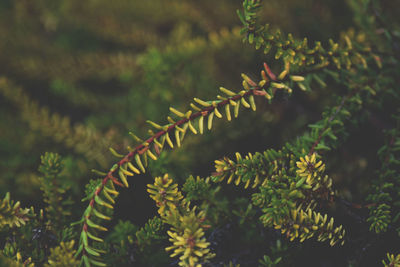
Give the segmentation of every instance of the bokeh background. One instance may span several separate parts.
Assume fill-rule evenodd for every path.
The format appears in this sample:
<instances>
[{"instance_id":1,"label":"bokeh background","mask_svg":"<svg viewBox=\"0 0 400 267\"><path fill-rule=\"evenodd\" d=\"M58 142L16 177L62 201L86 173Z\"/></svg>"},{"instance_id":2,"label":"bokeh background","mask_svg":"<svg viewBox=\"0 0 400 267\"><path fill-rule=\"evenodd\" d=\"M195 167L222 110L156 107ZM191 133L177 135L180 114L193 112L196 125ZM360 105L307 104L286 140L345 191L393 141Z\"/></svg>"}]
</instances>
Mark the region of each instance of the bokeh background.
<instances>
[{"instance_id":1,"label":"bokeh background","mask_svg":"<svg viewBox=\"0 0 400 267\"><path fill-rule=\"evenodd\" d=\"M245 73L257 81L264 60L277 70L282 66L272 58L242 42L239 34L240 23L235 11L241 8L242 0L152 0L142 1L120 0L34 0L0 0L0 196L9 192L25 206L43 207L37 170L41 155L47 151L60 153L64 159L63 181L70 186L72 199L76 200L73 218L78 219L83 207L79 200L83 197L85 184L95 176L90 169L108 170L116 160L107 149L111 147L124 154L133 142L128 133L132 130L137 136L146 137L148 128L146 119L165 124L170 105L182 111L187 109L194 96L206 100L215 98L220 85L237 91L241 85L240 73ZM328 87L308 95L297 93L291 98L283 98L270 105L259 101L257 113L245 111L234 122L218 121L212 133L186 138L182 148L162 154L161 158L150 167L147 175L135 176L131 188L122 190L116 208L116 217L131 221L140 226L157 213L153 203L144 189L153 177L167 172L178 181L183 181L190 175L208 176L213 170L213 161L223 156L231 156L236 152L251 152L280 147L306 130L307 124L319 119L324 108L334 103ZM352 12L345 0L267 0L260 15L263 21L301 38L308 37L310 43L318 39L326 44L329 38L337 39L341 32L353 27ZM345 196L355 201L361 201L368 186L362 179L373 174L376 151L383 141L381 129L365 121L332 159L328 170Z\"/></svg>"},{"instance_id":2,"label":"bokeh background","mask_svg":"<svg viewBox=\"0 0 400 267\"><path fill-rule=\"evenodd\" d=\"M77 197L82 196L84 185L94 175L89 172L93 168L107 170L115 160L107 150L110 146L123 153L133 140L128 136L129 130L142 137L147 137L147 120L165 123L169 105L186 111L192 98L214 99L220 86L237 90L241 83L240 73L244 72L257 80L264 60L274 66L274 61L240 41L240 24L235 11L241 8L241 1L182 1L160 0L138 1L118 0L114 1L98 0L85 1L73 0L54 1L2 0L0 4L0 74L2 81L0 87L0 194L11 191L14 197L27 203L36 202L40 193L37 180L40 157L46 151L57 152L65 158L66 173ZM269 147L278 147L292 135L293 128L305 126L306 112L318 111L319 107L297 107L306 110L292 114L294 107L288 107L287 99L272 107L261 104L258 114L246 112L233 123L219 122L214 133L188 138L183 147L166 155L160 163L169 171L184 179L188 174L208 175L213 167L213 160L236 151L261 151ZM261 16L264 21L298 37L306 36L311 40L326 40L335 37L351 23L351 12L343 1L272 1L265 3Z\"/></svg>"}]
</instances>

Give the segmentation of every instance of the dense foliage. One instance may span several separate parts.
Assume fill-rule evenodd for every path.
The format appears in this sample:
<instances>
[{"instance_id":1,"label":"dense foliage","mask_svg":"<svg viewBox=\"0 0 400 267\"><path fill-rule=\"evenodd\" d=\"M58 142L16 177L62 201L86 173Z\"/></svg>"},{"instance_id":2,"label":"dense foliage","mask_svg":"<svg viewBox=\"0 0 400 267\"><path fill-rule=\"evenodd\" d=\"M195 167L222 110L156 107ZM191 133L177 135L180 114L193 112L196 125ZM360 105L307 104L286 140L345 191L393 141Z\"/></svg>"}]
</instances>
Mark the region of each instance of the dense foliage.
<instances>
[{"instance_id":1,"label":"dense foliage","mask_svg":"<svg viewBox=\"0 0 400 267\"><path fill-rule=\"evenodd\" d=\"M306 1L247 0L243 1L126 1L77 1L15 1L0 1L0 34L5 37L0 43L0 108L1 185L0 216L0 265L9 266L375 266L400 266L400 89L400 35L399 2L382 0Z\"/></svg>"}]
</instances>

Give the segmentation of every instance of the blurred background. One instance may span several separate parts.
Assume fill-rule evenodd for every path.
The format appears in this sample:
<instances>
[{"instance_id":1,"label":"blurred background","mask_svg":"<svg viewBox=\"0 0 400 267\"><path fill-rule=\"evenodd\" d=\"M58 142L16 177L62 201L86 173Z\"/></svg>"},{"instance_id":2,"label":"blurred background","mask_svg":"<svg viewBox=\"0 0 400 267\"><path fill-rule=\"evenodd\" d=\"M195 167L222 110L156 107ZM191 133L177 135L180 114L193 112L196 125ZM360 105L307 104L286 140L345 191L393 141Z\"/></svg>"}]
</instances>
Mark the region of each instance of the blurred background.
<instances>
[{"instance_id":1,"label":"blurred background","mask_svg":"<svg viewBox=\"0 0 400 267\"><path fill-rule=\"evenodd\" d=\"M238 0L201 1L187 0L153 0L141 1L119 0L58 0L1 0L0 8L0 196L8 191L25 206L43 207L37 170L41 156L47 151L59 153L64 159L63 182L70 186L73 200L82 199L86 182L95 177L91 169L108 170L117 159L109 153L109 146L124 154L133 141L129 136L129 130L142 138L148 137L146 119L164 124L171 106L183 111L189 108L190 101L195 97L207 100L216 98L219 85L238 91L241 86L240 73L245 73L257 81L264 60L277 70L282 68L273 59L243 43L239 34L240 24L235 11L243 4ZM296 93L292 99L281 98L271 105L258 101L258 112L243 111L239 118L230 123L222 120L217 122L212 133L207 132L202 136L187 136L182 148L163 154L158 162L153 163L146 175L135 176L132 188L122 190L116 209L117 216L140 225L156 214L153 202L148 197L144 187L156 176L167 172L178 181L184 181L190 174L208 176L214 170L213 161L223 156L232 156L234 152L253 152L281 146L306 130L306 124L318 120L324 107L333 103L328 88L308 95ZM311 45L315 39L327 44L328 38L336 38L352 25L352 13L344 0L285 0L267 0L261 14L262 21L300 38L307 36ZM369 151L358 150L364 146L363 140L357 139L348 144L353 144L356 152L344 159L356 162L349 169L343 168L336 172L337 181L351 172L361 176L375 167L366 163L375 158L376 144ZM72 219L78 219L82 212L81 203L77 200ZM364 131L370 131L366 123Z\"/></svg>"}]
</instances>

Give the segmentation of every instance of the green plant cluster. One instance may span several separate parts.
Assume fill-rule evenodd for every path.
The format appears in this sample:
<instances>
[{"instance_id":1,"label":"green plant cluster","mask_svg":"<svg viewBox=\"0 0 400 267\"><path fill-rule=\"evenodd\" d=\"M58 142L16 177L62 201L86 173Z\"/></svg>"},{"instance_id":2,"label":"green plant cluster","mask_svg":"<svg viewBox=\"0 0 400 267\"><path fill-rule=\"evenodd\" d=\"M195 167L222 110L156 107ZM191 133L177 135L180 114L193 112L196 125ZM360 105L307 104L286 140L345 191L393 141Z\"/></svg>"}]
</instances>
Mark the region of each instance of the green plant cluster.
<instances>
[{"instance_id":1,"label":"green plant cluster","mask_svg":"<svg viewBox=\"0 0 400 267\"><path fill-rule=\"evenodd\" d=\"M392 254L391 256L388 252L387 256L388 262L387 262L384 260L382 261L385 267L390 266L399 266L400 264L400 258L398 254L396 257Z\"/></svg>"},{"instance_id":2,"label":"green plant cluster","mask_svg":"<svg viewBox=\"0 0 400 267\"><path fill-rule=\"evenodd\" d=\"M171 231L167 232L169 236L169 240L173 245L164 249L167 251L173 251L171 258L180 255L179 260L179 266L189 267L192 266L203 266L198 262L205 262L214 256L208 247L210 243L206 242L204 235L204 229L210 226L204 224L206 213L203 211L196 213L196 207L190 208L188 203L177 189L178 184L172 184L173 180L166 175L155 178L155 184L148 184L148 191L151 197L156 203L159 208L158 212L165 223L171 226Z\"/></svg>"},{"instance_id":3,"label":"green plant cluster","mask_svg":"<svg viewBox=\"0 0 400 267\"><path fill-rule=\"evenodd\" d=\"M379 157L382 163L382 167L377 174L379 178L376 181L373 187L373 191L367 198L368 201L374 204L369 207L369 217L367 220L370 224L370 229L378 233L387 231L389 226L395 224L400 218L399 202L395 200L399 193L399 183L396 172L399 168L400 160L399 162L400 140L399 131L400 119L397 114L393 117L396 121L396 128L387 131L386 136L387 140L385 144L378 152ZM400 229L397 225L396 230L400 234Z\"/></svg>"},{"instance_id":4,"label":"green plant cluster","mask_svg":"<svg viewBox=\"0 0 400 267\"><path fill-rule=\"evenodd\" d=\"M234 7L223 0L211 9L219 15L211 20L206 3L171 1L170 6L155 0L134 6L122 1L117 4L73 1L49 5L44 0L37 3L16 3L0 4L0 11L14 8L17 21L13 27L19 29L19 23L60 43L53 48L45 39L27 35L34 48L41 45L49 48L48 67L33 56L18 56L12 61L3 55L12 70L0 77L1 100L11 109L19 109L21 124L12 121L9 110L0 124L11 123L0 137L13 136L13 126L30 131L23 144L6 146L9 152L15 148L23 151L39 147L52 148L55 140L67 156L46 152L40 157L39 174L20 173L17 164L33 165L24 157L14 156L10 164L20 178L15 185L28 181L42 191L42 201L37 201L38 209L21 208L20 202L11 200L8 191L0 203L1 265L12 266L182 266L186 267L231 266L292 266L296 264L318 265L357 266L380 263L386 266L399 266L398 248L392 245L400 242L400 89L400 21L390 9L400 8L399 4L375 0L348 0L356 22L333 38L310 45L308 40L260 22L272 3L259 0L243 0L243 9L237 12L243 29L214 31L215 26L230 22ZM62 108L46 107L40 103L40 91L33 92L23 89L27 82L17 77L45 78L52 100L64 99L82 113L72 120ZM118 205L126 195L143 191L153 202L153 214L141 225L126 218L125 213L140 217L132 201L123 209ZM124 15L120 20L106 12L99 27L92 19L93 14L78 13L73 16L85 25L81 33L65 34L57 28L79 31L68 16L74 9L104 12L105 7ZM250 70L233 79L228 73L233 66L223 63L224 57L241 62ZM360 157L352 144L364 137L375 139ZM209 97L218 77L228 78L216 97ZM230 141L243 137L242 132L267 131L243 136L244 148L229 145ZM101 80L118 87L111 93L105 89L93 90ZM129 10L143 20L128 30ZM137 53L105 53L108 49L132 47ZM80 34L99 38L80 47ZM214 160L216 170L191 171L189 167L203 168ZM40 15L40 22L30 23L29 9ZM79 63L67 59L71 51L78 51ZM172 25L164 39L159 26ZM138 186L148 177L155 177L153 183L145 182L147 190ZM21 36L17 32L9 34L12 41L19 43ZM164 122L159 124L155 114L168 113ZM320 251L334 254L327 259L317 258ZM22 45L12 51L31 50ZM63 66L53 70L50 66L58 62ZM9 182L12 171L3 171ZM247 51L249 45L263 52ZM151 89L146 93L137 89L142 86ZM79 195L84 195L81 202L73 200ZM241 37L246 49L237 44ZM150 23L148 14L157 19ZM365 133L373 128L377 133Z\"/></svg>"},{"instance_id":5,"label":"green plant cluster","mask_svg":"<svg viewBox=\"0 0 400 267\"><path fill-rule=\"evenodd\" d=\"M14 204L14 201L10 199L10 195L8 192L6 195L1 201L0 207L1 211L0 223L0 227L6 227L4 226L13 227L20 227L21 225L25 225L26 221L30 220L29 219L29 216L32 215L32 209L25 208L21 208L21 203L19 202L15 202Z\"/></svg>"}]
</instances>

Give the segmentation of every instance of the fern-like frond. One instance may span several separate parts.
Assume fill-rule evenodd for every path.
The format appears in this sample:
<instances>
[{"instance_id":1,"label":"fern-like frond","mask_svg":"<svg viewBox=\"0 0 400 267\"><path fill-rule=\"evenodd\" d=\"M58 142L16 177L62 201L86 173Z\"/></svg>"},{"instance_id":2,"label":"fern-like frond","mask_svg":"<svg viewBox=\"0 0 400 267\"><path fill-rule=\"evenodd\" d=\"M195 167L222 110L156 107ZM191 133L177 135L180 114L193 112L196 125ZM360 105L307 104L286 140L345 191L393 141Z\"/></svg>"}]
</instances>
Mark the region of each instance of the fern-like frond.
<instances>
[{"instance_id":1,"label":"fern-like frond","mask_svg":"<svg viewBox=\"0 0 400 267\"><path fill-rule=\"evenodd\" d=\"M106 165L107 161L102 152L108 147L111 140L111 138L106 138L98 132L81 124L71 126L69 117L60 115L56 113L51 113L47 107L42 107L28 96L21 87L16 86L12 81L4 77L0 77L0 93L6 97L7 99L20 108L21 118L28 123L31 129L35 131L38 131L45 136L49 136L54 140L63 144L67 147L73 149L77 152L84 155L88 158L96 161L103 166Z\"/></svg>"},{"instance_id":2,"label":"fern-like frond","mask_svg":"<svg viewBox=\"0 0 400 267\"><path fill-rule=\"evenodd\" d=\"M243 25L241 32L243 35L243 41L247 41L251 44L255 44L256 49L262 48L265 54L269 53L271 48L275 48L275 59L283 59L284 64L288 66L286 69L288 73L290 66L297 68L311 66L327 66L332 65L339 69L343 67L350 69L353 65L357 65L361 64L364 68L367 68L367 57L379 63L379 57L371 53L371 49L369 44L365 42L361 43L360 39L353 35L343 35L343 40L340 42L336 42L331 39L329 41L329 48L322 46L321 42L317 41L313 47L309 47L307 38L301 39L295 39L292 34L285 35L279 30L273 31L268 24L263 26L259 23L257 14L261 7L262 0L247 0L243 2L243 11L238 11L239 17Z\"/></svg>"},{"instance_id":3,"label":"fern-like frond","mask_svg":"<svg viewBox=\"0 0 400 267\"><path fill-rule=\"evenodd\" d=\"M64 222L66 217L71 214L67 208L68 200L65 195L67 188L62 182L59 175L63 168L62 161L61 157L55 153L46 153L41 157L41 164L39 170L44 176L39 178L41 185L41 189L43 192L43 198L45 203L47 204L46 209L48 217L50 220L49 224L52 224L57 231L61 231Z\"/></svg>"}]
</instances>

